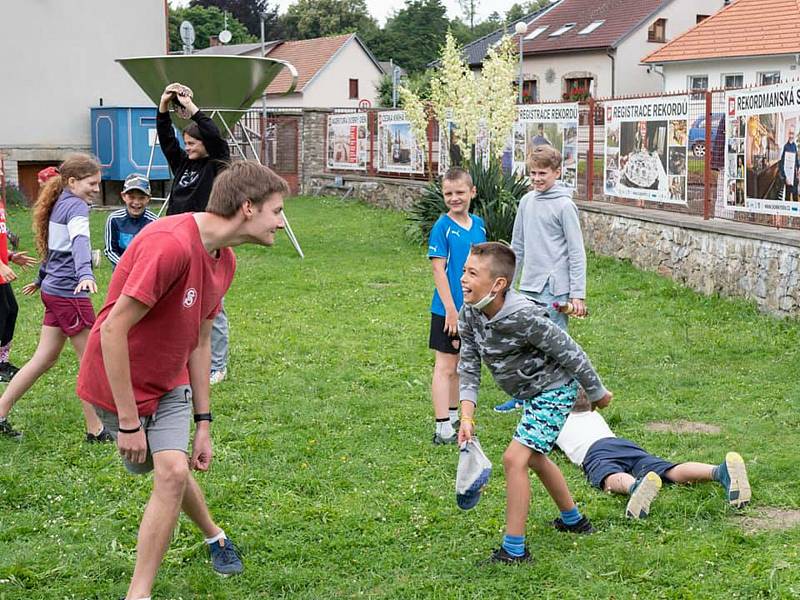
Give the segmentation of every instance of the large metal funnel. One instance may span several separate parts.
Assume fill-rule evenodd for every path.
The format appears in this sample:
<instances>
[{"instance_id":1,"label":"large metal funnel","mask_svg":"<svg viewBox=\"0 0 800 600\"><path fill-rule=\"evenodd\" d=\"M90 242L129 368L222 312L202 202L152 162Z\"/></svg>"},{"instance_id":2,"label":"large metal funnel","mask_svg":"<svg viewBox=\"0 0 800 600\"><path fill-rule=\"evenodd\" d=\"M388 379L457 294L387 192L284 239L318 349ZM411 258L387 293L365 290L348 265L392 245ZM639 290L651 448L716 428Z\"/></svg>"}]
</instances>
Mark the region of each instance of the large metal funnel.
<instances>
[{"instance_id":1,"label":"large metal funnel","mask_svg":"<svg viewBox=\"0 0 800 600\"><path fill-rule=\"evenodd\" d=\"M292 82L284 94L292 93L297 85L298 73L294 66L288 62L267 58L243 56L205 55L169 55L161 56L116 59L157 106L164 89L170 83L179 82L193 89L195 103L207 113L211 114L223 134L229 127L231 131L242 115L263 93L266 88L284 67L292 74ZM172 112L172 119L181 127L187 123Z\"/></svg>"}]
</instances>

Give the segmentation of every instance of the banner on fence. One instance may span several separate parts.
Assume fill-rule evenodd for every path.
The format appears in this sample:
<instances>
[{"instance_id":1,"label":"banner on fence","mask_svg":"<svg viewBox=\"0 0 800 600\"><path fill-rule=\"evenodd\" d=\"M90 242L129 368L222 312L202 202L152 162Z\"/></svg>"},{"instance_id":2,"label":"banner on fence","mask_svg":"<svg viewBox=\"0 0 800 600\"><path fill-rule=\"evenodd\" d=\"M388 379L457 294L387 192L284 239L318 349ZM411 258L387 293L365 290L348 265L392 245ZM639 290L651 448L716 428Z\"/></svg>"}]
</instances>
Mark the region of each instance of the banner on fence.
<instances>
[{"instance_id":1,"label":"banner on fence","mask_svg":"<svg viewBox=\"0 0 800 600\"><path fill-rule=\"evenodd\" d=\"M689 96L671 96L620 101L610 101L605 104L605 135L604 190L607 195L623 198L680 204L687 204L688 163L687 165Z\"/></svg>"},{"instance_id":2,"label":"banner on fence","mask_svg":"<svg viewBox=\"0 0 800 600\"><path fill-rule=\"evenodd\" d=\"M355 113L351 114L328 115L327 126L327 165L328 169L347 170L359 170L366 171L369 157L368 118L367 113Z\"/></svg>"},{"instance_id":3,"label":"banner on fence","mask_svg":"<svg viewBox=\"0 0 800 600\"><path fill-rule=\"evenodd\" d=\"M578 117L579 105L575 103L563 104L526 105L517 107L517 118L513 132L513 171L521 175L528 175L527 159L529 152L535 147L541 145L553 146L561 152L563 158L561 180L568 187L575 188L577 184L578 146Z\"/></svg>"},{"instance_id":4,"label":"banner on fence","mask_svg":"<svg viewBox=\"0 0 800 600\"><path fill-rule=\"evenodd\" d=\"M378 170L384 172L407 173L424 173L424 154L417 143L409 122L404 111L378 112L378 143L379 147L378 160Z\"/></svg>"},{"instance_id":5,"label":"banner on fence","mask_svg":"<svg viewBox=\"0 0 800 600\"><path fill-rule=\"evenodd\" d=\"M772 214L797 215L800 211L797 192L800 161L798 154L797 134L800 127L800 83L793 82L772 86L728 92L726 96L727 113L726 124L725 179L725 206L738 210Z\"/></svg>"}]
</instances>

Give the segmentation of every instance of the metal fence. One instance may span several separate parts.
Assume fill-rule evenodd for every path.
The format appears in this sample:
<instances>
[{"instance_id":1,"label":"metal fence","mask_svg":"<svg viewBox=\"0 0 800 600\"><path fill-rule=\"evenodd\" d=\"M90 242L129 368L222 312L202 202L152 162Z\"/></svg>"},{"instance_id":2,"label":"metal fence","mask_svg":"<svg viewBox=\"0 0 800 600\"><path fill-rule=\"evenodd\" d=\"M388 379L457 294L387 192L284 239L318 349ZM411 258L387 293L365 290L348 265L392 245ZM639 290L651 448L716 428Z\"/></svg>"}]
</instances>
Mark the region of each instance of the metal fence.
<instances>
[{"instance_id":1,"label":"metal fence","mask_svg":"<svg viewBox=\"0 0 800 600\"><path fill-rule=\"evenodd\" d=\"M590 98L579 104L577 199L589 201L599 201L697 216L707 219L720 219L780 228L800 229L800 218L759 213L728 207L725 202L724 173L726 110L726 90L714 89L710 90L691 90L672 93L601 99ZM689 97L689 115L687 121L688 151L686 159L687 189L685 204L626 199L606 194L605 187L604 167L606 131L606 104L611 101L687 96ZM326 172L345 176L357 174L398 179L426 180L438 175L439 159L439 127L434 121L430 121L427 132L427 148L424 173L399 173L378 171L378 139L377 114L388 109L368 109L369 158L365 171L338 170L325 167ZM335 109L334 113L355 112L359 109ZM327 127L324 135L327 140Z\"/></svg>"}]
</instances>

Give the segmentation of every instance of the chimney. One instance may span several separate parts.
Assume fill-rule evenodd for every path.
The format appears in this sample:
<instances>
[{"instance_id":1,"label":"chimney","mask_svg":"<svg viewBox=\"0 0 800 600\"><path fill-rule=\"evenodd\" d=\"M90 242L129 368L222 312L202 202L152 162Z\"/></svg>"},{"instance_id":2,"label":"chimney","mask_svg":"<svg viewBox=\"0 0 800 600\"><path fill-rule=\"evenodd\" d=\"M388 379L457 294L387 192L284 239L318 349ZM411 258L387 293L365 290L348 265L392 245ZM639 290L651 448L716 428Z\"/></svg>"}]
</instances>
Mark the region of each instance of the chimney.
<instances>
[{"instance_id":1,"label":"chimney","mask_svg":"<svg viewBox=\"0 0 800 600\"><path fill-rule=\"evenodd\" d=\"M214 47L222 45L219 40L218 36L216 35L213 35L209 36L209 47Z\"/></svg>"}]
</instances>

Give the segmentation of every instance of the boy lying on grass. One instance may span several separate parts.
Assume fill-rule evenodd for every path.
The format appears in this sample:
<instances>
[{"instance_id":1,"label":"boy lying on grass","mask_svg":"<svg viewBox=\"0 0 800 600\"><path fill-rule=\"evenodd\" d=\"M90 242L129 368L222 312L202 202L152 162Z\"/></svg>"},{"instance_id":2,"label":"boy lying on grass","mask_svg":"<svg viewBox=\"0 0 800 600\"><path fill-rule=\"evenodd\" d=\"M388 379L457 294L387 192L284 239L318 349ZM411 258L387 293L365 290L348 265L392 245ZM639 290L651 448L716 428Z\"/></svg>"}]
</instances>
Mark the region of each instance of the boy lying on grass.
<instances>
[{"instance_id":1,"label":"boy lying on grass","mask_svg":"<svg viewBox=\"0 0 800 600\"><path fill-rule=\"evenodd\" d=\"M510 288L515 270L515 257L512 249L501 243L489 242L474 245L467 259L461 281L465 304L458 319L461 342L459 369L462 416L458 442L463 443L471 439L474 432L474 417L481 374L481 360L485 362L498 385L509 395L523 400L523 415L503 458L507 489L506 532L502 545L488 558L489 562L514 563L531 561L530 553L525 545L525 530L530 501L529 469L534 471L560 510L560 516L552 524L559 531L587 534L594 531L589 519L579 513L559 468L547 457L576 399L578 383L583 387L590 402L601 408L608 405L613 395L604 387L587 356L574 340L548 317L545 309Z\"/></svg>"},{"instance_id":2,"label":"boy lying on grass","mask_svg":"<svg viewBox=\"0 0 800 600\"><path fill-rule=\"evenodd\" d=\"M674 463L648 453L638 445L626 439L616 437L600 414L585 406L580 413L577 408L568 417L555 443L574 464L582 468L591 485L606 492L628 495L629 499L626 508L626 516L635 519L646 518L650 511L650 506L662 487L662 482L673 483L690 483L716 481L725 488L728 502L733 508L740 509L747 505L752 497L744 461L737 452L728 452L723 462L715 465L694 462Z\"/></svg>"}]
</instances>

